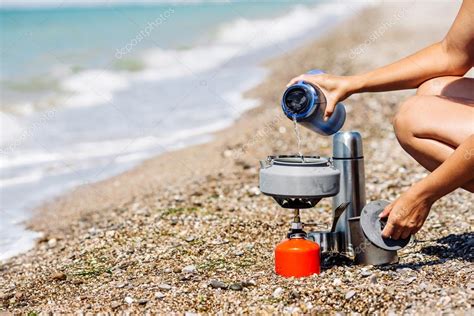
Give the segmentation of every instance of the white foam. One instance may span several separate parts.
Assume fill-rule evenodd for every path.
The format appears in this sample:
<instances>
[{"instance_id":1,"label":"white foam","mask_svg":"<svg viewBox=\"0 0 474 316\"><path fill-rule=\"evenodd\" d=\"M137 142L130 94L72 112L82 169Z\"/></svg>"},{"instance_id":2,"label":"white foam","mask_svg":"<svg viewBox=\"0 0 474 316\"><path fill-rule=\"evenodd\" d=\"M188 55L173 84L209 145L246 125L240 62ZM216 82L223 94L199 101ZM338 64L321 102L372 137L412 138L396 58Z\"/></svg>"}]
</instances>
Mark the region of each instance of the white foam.
<instances>
[{"instance_id":1,"label":"white foam","mask_svg":"<svg viewBox=\"0 0 474 316\"><path fill-rule=\"evenodd\" d=\"M125 89L129 86L129 82L130 78L122 72L115 72L99 69L93 69L78 73L67 78L61 83L61 88L73 94L65 100L67 106L89 106L107 103L112 101L115 92Z\"/></svg>"},{"instance_id":2,"label":"white foam","mask_svg":"<svg viewBox=\"0 0 474 316\"><path fill-rule=\"evenodd\" d=\"M23 129L19 119L12 115L0 112L0 145L3 146L13 141L17 138L20 137L23 132Z\"/></svg>"},{"instance_id":3,"label":"white foam","mask_svg":"<svg viewBox=\"0 0 474 316\"><path fill-rule=\"evenodd\" d=\"M239 18L221 26L214 41L207 45L196 46L190 49L182 50L155 48L144 51L139 55L147 68L136 73L116 72L98 69L85 71L71 76L62 82L61 87L74 94L65 101L65 106L88 106L104 104L113 100L114 93L127 88L134 81L156 81L187 76L193 76L221 66L236 57L247 54L255 50L276 44L304 34L321 23L322 19L330 17L336 19L351 13L355 6L351 3L351 8L342 3L325 3L311 7L303 6L296 6L287 13L279 17L253 20Z\"/></svg>"},{"instance_id":4,"label":"white foam","mask_svg":"<svg viewBox=\"0 0 474 316\"><path fill-rule=\"evenodd\" d=\"M347 14L345 6L339 3L327 3L311 8L304 6L297 6L288 13L282 16L277 18L254 20L249 20L244 18L240 18L222 27L218 34L218 42L223 44L250 47L254 49L284 41L290 38L303 34L320 23L321 19L330 16L335 18Z\"/></svg>"}]
</instances>

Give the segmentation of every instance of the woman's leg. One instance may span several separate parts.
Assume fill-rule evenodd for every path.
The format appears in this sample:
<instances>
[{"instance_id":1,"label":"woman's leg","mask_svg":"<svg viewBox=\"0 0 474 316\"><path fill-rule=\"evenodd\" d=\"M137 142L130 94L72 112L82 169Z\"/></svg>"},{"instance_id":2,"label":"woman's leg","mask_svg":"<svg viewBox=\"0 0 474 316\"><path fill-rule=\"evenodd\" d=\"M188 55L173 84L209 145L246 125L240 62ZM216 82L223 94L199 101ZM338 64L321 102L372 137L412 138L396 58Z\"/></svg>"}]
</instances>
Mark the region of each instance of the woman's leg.
<instances>
[{"instance_id":1,"label":"woman's leg","mask_svg":"<svg viewBox=\"0 0 474 316\"><path fill-rule=\"evenodd\" d=\"M403 103L394 120L394 126L397 137L401 145L413 158L430 171L434 170L452 154L455 148L469 136L474 134L474 79L451 77L444 77L431 80L420 86L417 96L412 97ZM462 187L474 193L474 182L470 181ZM455 91L458 97L452 97ZM430 91L436 95L429 95Z\"/></svg>"}]
</instances>

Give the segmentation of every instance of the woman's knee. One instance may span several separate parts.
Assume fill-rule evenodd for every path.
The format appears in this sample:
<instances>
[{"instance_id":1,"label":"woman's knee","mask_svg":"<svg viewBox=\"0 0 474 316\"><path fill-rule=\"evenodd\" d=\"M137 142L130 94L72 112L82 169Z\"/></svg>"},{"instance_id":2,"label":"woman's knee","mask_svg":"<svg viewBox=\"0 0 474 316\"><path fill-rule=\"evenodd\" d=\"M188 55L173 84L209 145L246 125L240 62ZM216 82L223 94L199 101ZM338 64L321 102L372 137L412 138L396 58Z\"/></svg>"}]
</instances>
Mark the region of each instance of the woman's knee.
<instances>
[{"instance_id":1,"label":"woman's knee","mask_svg":"<svg viewBox=\"0 0 474 316\"><path fill-rule=\"evenodd\" d=\"M394 118L393 123L394 130L397 137L400 143L404 148L410 145L411 141L414 136L416 125L416 116L417 108L419 101L420 97L414 96L404 101L400 106L397 113Z\"/></svg>"}]
</instances>

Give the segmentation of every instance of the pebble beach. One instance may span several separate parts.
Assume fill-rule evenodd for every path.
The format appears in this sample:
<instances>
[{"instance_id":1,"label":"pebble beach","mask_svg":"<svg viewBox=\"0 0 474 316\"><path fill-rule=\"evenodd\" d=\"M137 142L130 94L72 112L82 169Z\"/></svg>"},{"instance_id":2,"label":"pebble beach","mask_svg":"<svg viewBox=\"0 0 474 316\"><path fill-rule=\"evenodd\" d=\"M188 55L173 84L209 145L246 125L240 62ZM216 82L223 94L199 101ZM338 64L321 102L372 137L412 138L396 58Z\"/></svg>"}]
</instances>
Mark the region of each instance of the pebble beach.
<instances>
[{"instance_id":1,"label":"pebble beach","mask_svg":"<svg viewBox=\"0 0 474 316\"><path fill-rule=\"evenodd\" d=\"M246 97L258 100L261 105L243 114L232 127L217 133L211 142L167 153L146 161L134 169L102 182L85 185L41 207L28 225L31 229L45 233L35 248L0 264L0 311L18 314L75 313L148 313L168 315L245 314L301 314L472 315L474 299L474 196L470 193L459 189L436 202L424 226L411 243L399 253L400 263L384 266L357 266L346 260L326 260L321 274L299 279L286 279L274 274L273 249L285 237L292 215L290 210L280 208L271 198L261 194L258 187L259 161L269 155L297 153L297 145L292 123L283 114L279 106L280 97L289 78L317 67L338 75L353 74L386 64L443 38L456 14L459 2L432 2L428 4L403 2L367 7L336 26L320 37L284 55L265 62L269 73L267 79L246 93ZM363 134L367 200L392 200L428 173L398 146L391 123L400 103L415 91L354 95L346 101L348 116L344 130L356 130ZM331 139L300 128L302 152L306 155L331 156ZM331 219L331 199L324 199L314 208L301 211L302 220L329 227Z\"/></svg>"}]
</instances>

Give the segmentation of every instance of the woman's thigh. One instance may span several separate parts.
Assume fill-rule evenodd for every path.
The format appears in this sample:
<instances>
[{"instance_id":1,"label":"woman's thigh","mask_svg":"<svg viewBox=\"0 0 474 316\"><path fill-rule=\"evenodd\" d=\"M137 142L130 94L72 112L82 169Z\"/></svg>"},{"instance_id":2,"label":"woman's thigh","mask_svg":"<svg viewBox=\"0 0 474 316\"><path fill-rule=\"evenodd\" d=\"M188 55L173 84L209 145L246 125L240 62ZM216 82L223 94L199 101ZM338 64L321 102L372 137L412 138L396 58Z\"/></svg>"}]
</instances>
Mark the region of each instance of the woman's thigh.
<instances>
[{"instance_id":1,"label":"woman's thigh","mask_svg":"<svg viewBox=\"0 0 474 316\"><path fill-rule=\"evenodd\" d=\"M402 106L396 119L403 129L407 129L414 136L420 138L424 138L437 140L446 144L453 148L457 148L467 137L474 134L474 100L439 96L420 95L409 98Z\"/></svg>"},{"instance_id":2,"label":"woman's thigh","mask_svg":"<svg viewBox=\"0 0 474 316\"><path fill-rule=\"evenodd\" d=\"M474 78L461 77L457 76L445 76L431 79L426 81L418 87L417 95L433 95L474 100Z\"/></svg>"}]
</instances>

